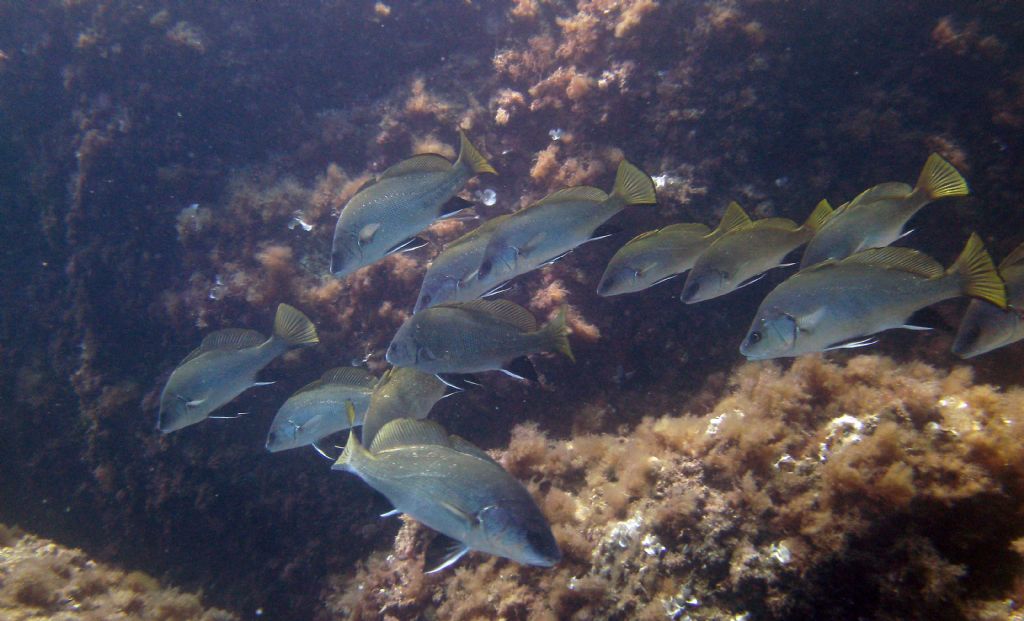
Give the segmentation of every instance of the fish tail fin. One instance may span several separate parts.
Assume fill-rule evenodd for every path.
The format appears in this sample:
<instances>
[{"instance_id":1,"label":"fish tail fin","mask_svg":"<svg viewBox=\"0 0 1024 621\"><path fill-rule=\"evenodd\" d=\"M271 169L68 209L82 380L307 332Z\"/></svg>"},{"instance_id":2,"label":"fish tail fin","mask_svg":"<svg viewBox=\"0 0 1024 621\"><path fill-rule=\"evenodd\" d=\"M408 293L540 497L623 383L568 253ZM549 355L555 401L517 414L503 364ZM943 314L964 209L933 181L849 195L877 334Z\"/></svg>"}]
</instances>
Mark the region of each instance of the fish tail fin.
<instances>
[{"instance_id":1,"label":"fish tail fin","mask_svg":"<svg viewBox=\"0 0 1024 621\"><path fill-rule=\"evenodd\" d=\"M815 232L819 230L823 224L827 221L834 211L827 199L822 199L817 205L802 226L803 229Z\"/></svg>"},{"instance_id":2,"label":"fish tail fin","mask_svg":"<svg viewBox=\"0 0 1024 621\"><path fill-rule=\"evenodd\" d=\"M959 275L963 294L985 300L1005 310L1007 304L1005 283L999 275L989 254L985 249L981 240L976 233L972 233L961 254L950 268L945 273L950 274L954 273Z\"/></svg>"},{"instance_id":3,"label":"fish tail fin","mask_svg":"<svg viewBox=\"0 0 1024 621\"><path fill-rule=\"evenodd\" d=\"M346 402L346 408L349 424L349 436L342 453L331 467L332 470L346 470L354 472L353 462L357 454L363 453L367 452L355 434L355 420L356 416L353 403L350 400Z\"/></svg>"},{"instance_id":4,"label":"fish tail fin","mask_svg":"<svg viewBox=\"0 0 1024 621\"><path fill-rule=\"evenodd\" d=\"M736 201L731 201L727 207L719 224L712 233L713 236L717 237L727 232L747 225L751 223L751 219Z\"/></svg>"},{"instance_id":5,"label":"fish tail fin","mask_svg":"<svg viewBox=\"0 0 1024 621\"><path fill-rule=\"evenodd\" d=\"M612 195L620 199L627 205L650 204L656 204L655 186L651 177L631 163L623 159L618 168L613 188Z\"/></svg>"},{"instance_id":6,"label":"fish tail fin","mask_svg":"<svg viewBox=\"0 0 1024 621\"><path fill-rule=\"evenodd\" d=\"M570 330L567 324L567 306L563 305L560 309L556 317L547 324L543 329L545 335L551 344L553 350L557 351L565 356L575 363L575 358L570 345L568 337Z\"/></svg>"},{"instance_id":7,"label":"fish tail fin","mask_svg":"<svg viewBox=\"0 0 1024 621\"><path fill-rule=\"evenodd\" d=\"M306 315L297 309L287 304L282 303L278 306L274 323L274 337L283 341L290 347L306 345L314 345L320 342L314 325Z\"/></svg>"},{"instance_id":8,"label":"fish tail fin","mask_svg":"<svg viewBox=\"0 0 1024 621\"><path fill-rule=\"evenodd\" d=\"M467 166L476 174L488 173L497 175L496 171L491 165L473 145L468 139L464 133L460 129L459 133L460 141L460 149L457 163L460 162Z\"/></svg>"},{"instance_id":9,"label":"fish tail fin","mask_svg":"<svg viewBox=\"0 0 1024 621\"><path fill-rule=\"evenodd\" d=\"M915 188L915 193L923 194L929 201L951 196L966 196L969 192L967 183L958 171L939 155L933 153L928 158L920 175Z\"/></svg>"}]
</instances>

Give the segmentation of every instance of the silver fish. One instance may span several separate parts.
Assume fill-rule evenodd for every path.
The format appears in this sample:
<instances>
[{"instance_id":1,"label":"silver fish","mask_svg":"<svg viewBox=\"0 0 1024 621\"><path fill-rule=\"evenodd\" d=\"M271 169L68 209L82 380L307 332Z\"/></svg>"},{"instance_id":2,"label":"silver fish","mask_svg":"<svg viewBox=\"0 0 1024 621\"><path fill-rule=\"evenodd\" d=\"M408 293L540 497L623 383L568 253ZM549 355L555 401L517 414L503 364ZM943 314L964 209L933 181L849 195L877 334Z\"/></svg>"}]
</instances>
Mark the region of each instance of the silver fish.
<instances>
[{"instance_id":1,"label":"silver fish","mask_svg":"<svg viewBox=\"0 0 1024 621\"><path fill-rule=\"evenodd\" d=\"M461 546L437 571L452 564L468 551L473 550L504 557L520 563L550 568L561 560L561 554L547 521L526 489L485 452L460 437L449 434L436 422L403 418L388 422L379 432L368 450L363 446L352 431L343 453L332 468L353 473L389 500L397 513L405 513L428 527L460 542Z\"/></svg>"},{"instance_id":2,"label":"silver fish","mask_svg":"<svg viewBox=\"0 0 1024 621\"><path fill-rule=\"evenodd\" d=\"M703 224L693 223L673 224L657 230L640 234L621 247L610 260L598 285L597 293L605 297L638 292L688 271L712 242L734 228L749 224L750 220L737 203L733 202L728 205L719 226L713 231Z\"/></svg>"},{"instance_id":3,"label":"silver fish","mask_svg":"<svg viewBox=\"0 0 1024 621\"><path fill-rule=\"evenodd\" d=\"M425 273L413 312L416 313L425 308L447 302L469 301L484 295L493 286L486 280L478 278L476 273L484 254L490 235L510 214L505 214L490 219L476 228L446 245L441 253L436 256Z\"/></svg>"},{"instance_id":4,"label":"silver fish","mask_svg":"<svg viewBox=\"0 0 1024 621\"><path fill-rule=\"evenodd\" d=\"M199 348L190 353L171 374L161 395L158 428L165 434L199 422L249 388L272 383L255 381L256 374L278 356L293 347L317 344L319 340L313 323L301 312L286 304L280 304L276 312L273 335L267 340L255 330L227 329L212 333L205 338Z\"/></svg>"},{"instance_id":5,"label":"silver fish","mask_svg":"<svg viewBox=\"0 0 1024 621\"><path fill-rule=\"evenodd\" d=\"M409 249L416 241L416 234L425 229L436 219L450 216L464 207L449 209L446 204L474 174L497 173L460 131L460 154L454 165L441 155L431 154L417 155L388 168L374 183L364 187L349 200L339 216L333 239L330 272L340 278L391 253Z\"/></svg>"},{"instance_id":6,"label":"silver fish","mask_svg":"<svg viewBox=\"0 0 1024 621\"><path fill-rule=\"evenodd\" d=\"M740 348L741 353L751 360L795 356L802 354L872 344L872 339L859 340L887 329L900 328L921 329L906 323L915 311L945 299L965 295L982 298L1002 307L1006 306L1005 287L980 239L973 233L961 254L951 267L945 270L933 259L922 253L907 248L889 247L866 250L839 261L828 261L799 272L780 284L764 299Z\"/></svg>"},{"instance_id":7,"label":"silver fish","mask_svg":"<svg viewBox=\"0 0 1024 621\"><path fill-rule=\"evenodd\" d=\"M904 235L904 226L916 212L929 203L944 197L968 195L967 183L955 168L935 153L928 158L914 189L907 184L895 182L885 183L870 188L836 211L821 227L808 244L800 263L802 269L829 259L842 259L864 249L889 245Z\"/></svg>"},{"instance_id":8,"label":"silver fish","mask_svg":"<svg viewBox=\"0 0 1024 621\"><path fill-rule=\"evenodd\" d=\"M386 360L395 366L416 368L427 373L471 373L490 370L503 370L505 363L532 353L555 350L572 359L564 306L556 318L542 328L538 328L535 318L524 308L506 300L476 300L469 302L444 304L425 309L407 319L399 329L387 350Z\"/></svg>"},{"instance_id":9,"label":"silver fish","mask_svg":"<svg viewBox=\"0 0 1024 621\"><path fill-rule=\"evenodd\" d=\"M373 391L364 419L361 436L364 442L371 444L379 431L386 423L399 418L423 419L427 417L433 406L449 392L449 386L433 375L410 368L391 367L386 371Z\"/></svg>"},{"instance_id":10,"label":"silver fish","mask_svg":"<svg viewBox=\"0 0 1024 621\"><path fill-rule=\"evenodd\" d=\"M654 184L650 177L634 165L625 160L620 163L611 196L597 188L586 186L568 188L554 193L536 203L513 214L492 232L477 272L477 277L492 283L501 283L555 260L586 242L607 236L601 225L629 205L656 204Z\"/></svg>"},{"instance_id":11,"label":"silver fish","mask_svg":"<svg viewBox=\"0 0 1024 621\"><path fill-rule=\"evenodd\" d=\"M357 367L339 367L326 371L321 378L303 387L293 395L280 407L271 424L266 443L267 451L276 452L314 444L319 440L332 434L349 428L344 404L351 401L357 414L356 424L361 424L377 382L377 377L365 369Z\"/></svg>"},{"instance_id":12,"label":"silver fish","mask_svg":"<svg viewBox=\"0 0 1024 621\"><path fill-rule=\"evenodd\" d=\"M681 297L682 301L690 304L722 296L753 282L770 269L783 266L782 261L792 251L808 241L833 211L827 201L821 200L802 226L786 218L765 218L734 228L714 241L698 259L688 274Z\"/></svg>"},{"instance_id":13,"label":"silver fish","mask_svg":"<svg viewBox=\"0 0 1024 621\"><path fill-rule=\"evenodd\" d=\"M1008 307L1004 310L994 305L980 300L972 300L959 326L952 349L954 353L964 358L969 358L986 353L1024 339L1024 244L1021 244L1004 259L998 269L1006 284Z\"/></svg>"}]
</instances>

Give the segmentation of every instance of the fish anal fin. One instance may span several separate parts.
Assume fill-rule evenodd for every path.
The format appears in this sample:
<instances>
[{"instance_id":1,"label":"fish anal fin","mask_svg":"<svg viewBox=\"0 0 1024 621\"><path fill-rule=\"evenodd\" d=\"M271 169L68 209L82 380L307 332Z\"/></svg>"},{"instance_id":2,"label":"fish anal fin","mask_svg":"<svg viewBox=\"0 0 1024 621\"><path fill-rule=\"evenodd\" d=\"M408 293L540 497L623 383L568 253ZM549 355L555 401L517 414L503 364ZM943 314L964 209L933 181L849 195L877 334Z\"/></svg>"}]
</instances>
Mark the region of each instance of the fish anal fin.
<instances>
[{"instance_id":1,"label":"fish anal fin","mask_svg":"<svg viewBox=\"0 0 1024 621\"><path fill-rule=\"evenodd\" d=\"M1000 270L1019 264L1024 263L1024 243L1021 243L1003 259L999 266Z\"/></svg>"},{"instance_id":2,"label":"fish anal fin","mask_svg":"<svg viewBox=\"0 0 1024 621\"><path fill-rule=\"evenodd\" d=\"M438 219L444 219L449 218L462 211L473 208L474 204L472 202L457 196L454 196L446 202L439 208Z\"/></svg>"},{"instance_id":3,"label":"fish anal fin","mask_svg":"<svg viewBox=\"0 0 1024 621\"><path fill-rule=\"evenodd\" d=\"M534 366L527 356L522 356L512 360L500 370L507 375L516 379L534 382L539 382L539 378Z\"/></svg>"},{"instance_id":4,"label":"fish anal fin","mask_svg":"<svg viewBox=\"0 0 1024 621\"><path fill-rule=\"evenodd\" d=\"M418 236L414 236L399 242L387 250L385 254L393 254L401 252L410 252L426 246L429 242L423 238Z\"/></svg>"}]
</instances>

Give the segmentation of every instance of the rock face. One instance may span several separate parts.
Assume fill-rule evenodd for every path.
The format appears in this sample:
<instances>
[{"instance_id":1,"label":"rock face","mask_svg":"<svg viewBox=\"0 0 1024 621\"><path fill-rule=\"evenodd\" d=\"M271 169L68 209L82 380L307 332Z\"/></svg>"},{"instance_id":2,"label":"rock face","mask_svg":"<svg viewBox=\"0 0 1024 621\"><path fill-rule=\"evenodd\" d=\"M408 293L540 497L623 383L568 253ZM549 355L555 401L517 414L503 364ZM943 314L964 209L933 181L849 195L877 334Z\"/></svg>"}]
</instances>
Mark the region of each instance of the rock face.
<instances>
[{"instance_id":1,"label":"rock face","mask_svg":"<svg viewBox=\"0 0 1024 621\"><path fill-rule=\"evenodd\" d=\"M724 404L758 376L781 395L799 370L852 380L851 363L739 367L738 343L756 305L782 272L717 302L683 308L674 280L638 295L604 300L593 293L606 260L632 234L678 221L716 222L731 199L758 216L779 215L801 221L822 196L838 205L880 181L913 181L929 152L939 152L968 178L973 198L932 205L916 217L908 243L946 262L977 229L997 260L1020 242L1024 97L1024 14L1013 3L811 2L592 0L458 3L284 2L184 6L156 0L9 3L0 10L0 284L0 518L122 565L146 568L243 615L261 607L273 619L374 608L350 592L359 581L378 585L384 560L365 560L367 577L350 583L354 563L392 545L398 522L375 519L389 507L350 478L335 475L315 453L265 454L263 437L276 406L327 368L364 359L379 373L388 339L411 310L425 265L438 247L476 224L447 220L426 231L433 247L387 259L338 282L325 276L333 224L342 205L365 181L414 152L453 154L457 127L466 131L501 174L466 186L482 218L516 209L568 184L610 185L618 160L626 156L656 178L659 206L630 208L614 220L625 231L519 280L507 296L544 319L567 303L578 364L538 358L546 389L488 378L486 389L445 400L436 415L450 429L485 447L506 447L515 424L533 423L513 434L507 460L529 441L554 455L550 467L508 466L535 484L570 551L586 540L602 557L578 553L554 573L529 573L492 561L416 583L394 597L390 615L413 618L428 601L454 615L489 617L500 601L508 617L574 614L627 618L647 608L676 618L723 613L794 618L833 608L838 616L971 615L980 602L1011 598L1020 562L1003 545L1022 536L1012 518L1020 500L1020 472L988 416L1020 381L1021 346L970 361L978 382L1006 389L982 405L963 395L979 389L954 368L947 335L886 335L873 362L907 390L928 393L916 413L885 404L837 409L838 391L807 381L808 416L786 419L785 435L763 419L760 440L739 431ZM278 301L295 304L315 320L323 343L317 350L285 355L263 374L279 383L247 393L234 406L251 414L161 438L155 430L156 396L173 366L213 328L267 326ZM701 441L642 445L656 462L629 461L628 470L565 452L588 443L610 454L660 427ZM495 601L455 603L490 571L508 574L523 602L498 589ZM985 442L970 443L937 403L951 394L963 400ZM948 593L950 608L893 587L901 578ZM396 559L416 559L422 536L404 528ZM959 518L988 526L979 544L947 526ZM935 469L951 452L966 451L950 482ZM601 573L620 561L659 580ZM714 559L715 574L700 573L686 557ZM949 324L959 319L958 302L936 307ZM858 598L847 574L876 585ZM890 390L873 369L865 392ZM745 591L771 598L760 610L741 595ZM958 376L957 391L928 392ZM622 523L624 548L607 538ZM692 504L662 505L674 493ZM720 435L700 435L716 419Z\"/></svg>"},{"instance_id":2,"label":"rock face","mask_svg":"<svg viewBox=\"0 0 1024 621\"><path fill-rule=\"evenodd\" d=\"M0 613L7 621L31 621L49 619L60 619L69 621L120 620L124 621L158 619L169 621L236 621L239 617L226 611L202 606L199 596L163 586L154 578L141 572L125 572L92 560L81 550L66 548L56 543L0 525Z\"/></svg>"}]
</instances>

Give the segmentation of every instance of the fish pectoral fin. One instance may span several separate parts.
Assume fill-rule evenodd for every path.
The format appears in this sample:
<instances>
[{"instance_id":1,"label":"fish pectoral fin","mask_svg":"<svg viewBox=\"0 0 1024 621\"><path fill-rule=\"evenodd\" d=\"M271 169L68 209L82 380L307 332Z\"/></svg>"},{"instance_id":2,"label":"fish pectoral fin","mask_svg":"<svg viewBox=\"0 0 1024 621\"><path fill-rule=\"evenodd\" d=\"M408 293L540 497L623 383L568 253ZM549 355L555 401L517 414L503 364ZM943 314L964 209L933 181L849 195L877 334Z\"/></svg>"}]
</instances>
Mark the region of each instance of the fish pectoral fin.
<instances>
[{"instance_id":1,"label":"fish pectoral fin","mask_svg":"<svg viewBox=\"0 0 1024 621\"><path fill-rule=\"evenodd\" d=\"M500 370L507 375L516 379L526 381L539 382L539 378L535 368L531 361L525 356L521 356L504 365Z\"/></svg>"},{"instance_id":2,"label":"fish pectoral fin","mask_svg":"<svg viewBox=\"0 0 1024 621\"><path fill-rule=\"evenodd\" d=\"M425 572L429 574L439 572L446 568L451 566L464 556L469 550L468 546L461 542L442 534L438 534L429 544L425 552L424 565L426 566L437 565Z\"/></svg>"},{"instance_id":3,"label":"fish pectoral fin","mask_svg":"<svg viewBox=\"0 0 1024 621\"><path fill-rule=\"evenodd\" d=\"M429 242L425 239L418 236L405 239L387 250L386 254L393 254L401 252L409 252L426 246Z\"/></svg>"},{"instance_id":4,"label":"fish pectoral fin","mask_svg":"<svg viewBox=\"0 0 1024 621\"><path fill-rule=\"evenodd\" d=\"M465 522L466 524L471 526L477 524L478 522L477 516L466 511L452 504L445 501L439 501L439 505L458 519Z\"/></svg>"},{"instance_id":5,"label":"fish pectoral fin","mask_svg":"<svg viewBox=\"0 0 1024 621\"><path fill-rule=\"evenodd\" d=\"M377 222L367 224L361 228L358 234L358 242L360 246L362 246L372 241L374 237L381 227L381 223Z\"/></svg>"},{"instance_id":6,"label":"fish pectoral fin","mask_svg":"<svg viewBox=\"0 0 1024 621\"><path fill-rule=\"evenodd\" d=\"M951 332L955 328L949 324L942 315L933 309L928 307L917 310L909 316L901 327L905 329L925 331L930 330L939 330L945 332Z\"/></svg>"},{"instance_id":7,"label":"fish pectoral fin","mask_svg":"<svg viewBox=\"0 0 1024 621\"><path fill-rule=\"evenodd\" d=\"M384 518L393 517L401 515L403 512L396 508L386 512L380 515L379 517Z\"/></svg>"},{"instance_id":8,"label":"fish pectoral fin","mask_svg":"<svg viewBox=\"0 0 1024 621\"><path fill-rule=\"evenodd\" d=\"M251 387L256 387L267 386L272 385L276 383L275 381L268 381L264 382L254 382Z\"/></svg>"},{"instance_id":9,"label":"fish pectoral fin","mask_svg":"<svg viewBox=\"0 0 1024 621\"><path fill-rule=\"evenodd\" d=\"M878 339L873 337L870 337L859 340L855 340L846 342L841 342L827 347L822 351L830 351L840 349L849 349L863 347L872 345L878 342Z\"/></svg>"}]
</instances>

